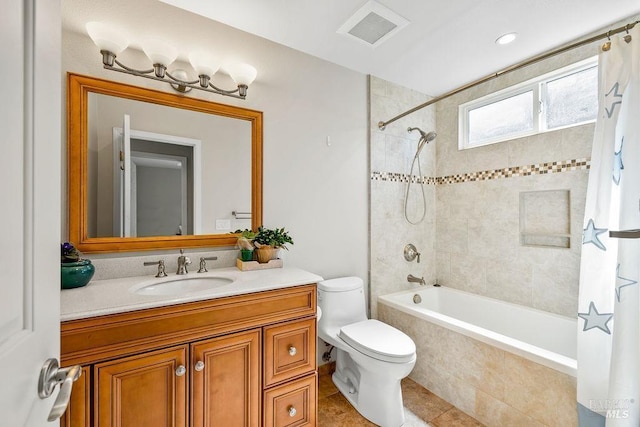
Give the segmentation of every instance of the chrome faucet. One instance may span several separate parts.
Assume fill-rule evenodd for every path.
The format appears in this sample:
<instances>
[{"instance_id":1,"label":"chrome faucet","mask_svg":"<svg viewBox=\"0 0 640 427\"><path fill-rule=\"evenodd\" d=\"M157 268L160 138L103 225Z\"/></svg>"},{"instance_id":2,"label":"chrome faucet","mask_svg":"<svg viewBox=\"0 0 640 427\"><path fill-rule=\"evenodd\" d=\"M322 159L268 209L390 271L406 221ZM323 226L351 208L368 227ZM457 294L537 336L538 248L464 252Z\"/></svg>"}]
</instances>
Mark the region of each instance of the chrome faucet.
<instances>
[{"instance_id":1,"label":"chrome faucet","mask_svg":"<svg viewBox=\"0 0 640 427\"><path fill-rule=\"evenodd\" d=\"M191 264L190 258L186 256L184 256L184 252L183 249L180 249L180 255L178 258L178 268L176 274L179 275L183 275L188 274L187 265Z\"/></svg>"},{"instance_id":2,"label":"chrome faucet","mask_svg":"<svg viewBox=\"0 0 640 427\"><path fill-rule=\"evenodd\" d=\"M421 285L426 285L426 281L425 283L424 277L419 278L414 276L411 274L410 273L407 277L408 282L417 283Z\"/></svg>"}]
</instances>

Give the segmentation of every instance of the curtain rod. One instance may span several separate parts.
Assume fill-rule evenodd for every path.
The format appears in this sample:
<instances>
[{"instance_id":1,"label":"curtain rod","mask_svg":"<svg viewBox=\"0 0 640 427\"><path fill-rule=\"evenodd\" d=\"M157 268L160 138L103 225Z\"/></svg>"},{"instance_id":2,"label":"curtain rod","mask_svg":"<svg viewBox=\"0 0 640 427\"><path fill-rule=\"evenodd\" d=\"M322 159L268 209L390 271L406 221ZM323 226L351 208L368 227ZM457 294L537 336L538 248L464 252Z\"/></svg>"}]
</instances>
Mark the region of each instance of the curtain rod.
<instances>
[{"instance_id":1,"label":"curtain rod","mask_svg":"<svg viewBox=\"0 0 640 427\"><path fill-rule=\"evenodd\" d=\"M640 20L626 25L574 43L544 53L508 67L479 79L466 84L451 91L430 100L398 115L386 121L381 121L377 123L380 130L385 130L386 126L402 118L419 110L470 88L486 82L501 75L511 72L551 57L605 38L610 38L610 36L624 31L628 31L640 22Z\"/></svg>"}]
</instances>

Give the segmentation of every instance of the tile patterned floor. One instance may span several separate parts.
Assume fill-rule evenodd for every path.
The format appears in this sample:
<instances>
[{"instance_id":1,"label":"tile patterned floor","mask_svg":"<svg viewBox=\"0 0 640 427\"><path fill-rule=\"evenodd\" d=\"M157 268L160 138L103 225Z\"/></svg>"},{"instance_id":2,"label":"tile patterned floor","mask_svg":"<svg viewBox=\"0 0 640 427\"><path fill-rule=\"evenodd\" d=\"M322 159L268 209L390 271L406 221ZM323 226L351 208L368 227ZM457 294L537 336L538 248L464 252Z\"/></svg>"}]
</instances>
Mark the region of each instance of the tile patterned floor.
<instances>
[{"instance_id":1,"label":"tile patterned floor","mask_svg":"<svg viewBox=\"0 0 640 427\"><path fill-rule=\"evenodd\" d=\"M406 377L402 382L402 387L406 421L403 427L477 427L483 425L410 379ZM331 379L331 370L323 366L319 370L318 407L318 427L375 427L376 425L363 418L349 403L336 388Z\"/></svg>"}]
</instances>

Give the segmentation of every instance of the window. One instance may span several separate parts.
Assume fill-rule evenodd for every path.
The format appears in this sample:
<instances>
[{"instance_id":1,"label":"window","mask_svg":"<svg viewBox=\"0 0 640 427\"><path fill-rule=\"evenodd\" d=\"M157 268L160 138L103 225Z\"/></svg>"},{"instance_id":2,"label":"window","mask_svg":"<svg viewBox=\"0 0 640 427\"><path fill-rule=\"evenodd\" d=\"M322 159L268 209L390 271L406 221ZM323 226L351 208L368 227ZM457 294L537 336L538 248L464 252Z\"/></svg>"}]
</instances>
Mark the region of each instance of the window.
<instances>
[{"instance_id":1,"label":"window","mask_svg":"<svg viewBox=\"0 0 640 427\"><path fill-rule=\"evenodd\" d=\"M594 121L597 114L597 86L598 78L596 57L564 68L461 105L459 109L459 149L465 149L494 143Z\"/></svg>"}]
</instances>

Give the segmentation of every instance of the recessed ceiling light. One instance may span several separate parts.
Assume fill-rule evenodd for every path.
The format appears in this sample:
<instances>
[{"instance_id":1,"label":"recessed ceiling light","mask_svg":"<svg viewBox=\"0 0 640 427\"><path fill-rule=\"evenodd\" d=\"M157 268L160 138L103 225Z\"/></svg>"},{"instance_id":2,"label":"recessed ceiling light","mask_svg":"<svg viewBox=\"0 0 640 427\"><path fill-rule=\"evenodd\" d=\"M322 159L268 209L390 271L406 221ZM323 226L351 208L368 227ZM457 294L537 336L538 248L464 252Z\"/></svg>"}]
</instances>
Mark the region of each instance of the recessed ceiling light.
<instances>
[{"instance_id":1,"label":"recessed ceiling light","mask_svg":"<svg viewBox=\"0 0 640 427\"><path fill-rule=\"evenodd\" d=\"M511 32L513 33L508 33L501 36L496 39L495 42L496 44L503 45L508 44L512 42L516 39L518 34L515 32Z\"/></svg>"}]
</instances>

